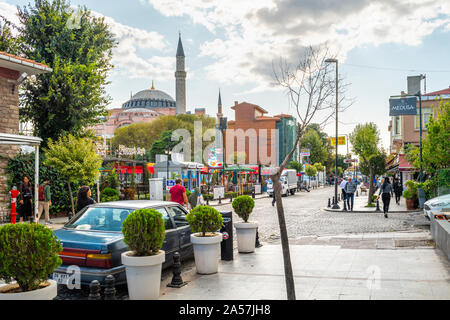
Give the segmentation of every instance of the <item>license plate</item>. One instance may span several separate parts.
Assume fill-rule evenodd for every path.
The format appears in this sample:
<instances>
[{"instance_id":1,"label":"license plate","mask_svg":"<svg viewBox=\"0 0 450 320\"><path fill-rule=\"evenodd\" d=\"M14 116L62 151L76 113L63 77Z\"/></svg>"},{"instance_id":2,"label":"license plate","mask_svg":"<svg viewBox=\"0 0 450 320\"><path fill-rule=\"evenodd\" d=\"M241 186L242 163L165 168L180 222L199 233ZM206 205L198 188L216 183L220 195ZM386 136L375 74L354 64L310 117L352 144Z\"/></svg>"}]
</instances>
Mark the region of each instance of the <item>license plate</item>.
<instances>
[{"instance_id":1,"label":"license plate","mask_svg":"<svg viewBox=\"0 0 450 320\"><path fill-rule=\"evenodd\" d=\"M64 273L60 273L54 272L53 275L53 280L54 280L59 284L67 285L68 284L68 280L70 276L69 274Z\"/></svg>"}]
</instances>

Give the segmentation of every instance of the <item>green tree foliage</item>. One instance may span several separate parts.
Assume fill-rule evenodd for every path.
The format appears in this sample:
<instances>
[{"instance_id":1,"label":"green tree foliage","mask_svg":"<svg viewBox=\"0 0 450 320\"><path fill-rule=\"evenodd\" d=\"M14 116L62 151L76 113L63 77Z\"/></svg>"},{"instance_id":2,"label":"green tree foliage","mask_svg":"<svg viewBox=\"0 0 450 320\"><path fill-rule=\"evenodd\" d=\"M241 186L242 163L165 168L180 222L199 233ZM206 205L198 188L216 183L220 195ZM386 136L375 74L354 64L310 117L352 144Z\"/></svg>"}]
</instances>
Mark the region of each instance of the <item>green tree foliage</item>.
<instances>
[{"instance_id":1,"label":"green tree foliage","mask_svg":"<svg viewBox=\"0 0 450 320\"><path fill-rule=\"evenodd\" d=\"M139 123L120 128L115 131L113 140L112 141L113 146L124 145L130 147L138 147L150 150L154 142L161 139L163 132L168 131L172 131L178 129L186 129L190 133L191 139L191 155L193 160L194 154L194 121L202 121L202 134L208 129L214 129L216 120L215 118L198 115L181 114L179 115L162 116L150 123ZM209 144L213 142L203 141L202 150Z\"/></svg>"},{"instance_id":2,"label":"green tree foliage","mask_svg":"<svg viewBox=\"0 0 450 320\"><path fill-rule=\"evenodd\" d=\"M58 255L62 250L60 243L54 235L52 230L40 224L8 224L0 227L0 279L4 279L8 282L15 280L23 291L31 291L39 288L40 284L48 279L48 275L52 273L62 262Z\"/></svg>"},{"instance_id":3,"label":"green tree foliage","mask_svg":"<svg viewBox=\"0 0 450 320\"><path fill-rule=\"evenodd\" d=\"M370 175L370 166L371 168L372 166L374 175L384 175L386 172L386 167L387 155L385 151L381 149L379 150L381 151L369 160L369 166L366 162L362 162L359 168L362 174L368 176Z\"/></svg>"},{"instance_id":4,"label":"green tree foliage","mask_svg":"<svg viewBox=\"0 0 450 320\"><path fill-rule=\"evenodd\" d=\"M315 163L314 166L318 172L322 172L324 169L323 165L320 163Z\"/></svg>"},{"instance_id":5,"label":"green tree foliage","mask_svg":"<svg viewBox=\"0 0 450 320\"><path fill-rule=\"evenodd\" d=\"M293 169L297 171L298 172L302 172L303 168L301 164L302 163L300 163L296 161L293 161L289 162L289 164L288 168L290 169Z\"/></svg>"},{"instance_id":6,"label":"green tree foliage","mask_svg":"<svg viewBox=\"0 0 450 320\"><path fill-rule=\"evenodd\" d=\"M233 208L238 216L244 220L244 222L247 222L255 204L253 198L247 195L243 195L238 197L233 200L232 205Z\"/></svg>"},{"instance_id":7,"label":"green tree foliage","mask_svg":"<svg viewBox=\"0 0 450 320\"><path fill-rule=\"evenodd\" d=\"M378 146L380 140L379 133L377 126L373 123L367 123L365 124L358 124L350 136L350 140L352 145L352 149L355 154L359 155L361 160L360 165L361 167L366 166L368 167L369 175L369 181L372 182L374 178L375 172L375 167L376 161L371 163L371 159L380 155L381 152ZM373 184L371 182L369 185L368 204L371 204L372 196L374 192Z\"/></svg>"},{"instance_id":8,"label":"green tree foliage","mask_svg":"<svg viewBox=\"0 0 450 320\"><path fill-rule=\"evenodd\" d=\"M193 232L201 232L203 237L206 236L207 232L213 233L220 229L223 225L223 218L219 211L213 207L207 206L198 206L193 209L190 212L186 217L186 219L190 226Z\"/></svg>"},{"instance_id":9,"label":"green tree foliage","mask_svg":"<svg viewBox=\"0 0 450 320\"><path fill-rule=\"evenodd\" d=\"M123 223L122 232L124 236L124 241L136 256L146 256L158 254L162 246L165 235L165 227L164 220L161 213L153 209L139 209L129 214Z\"/></svg>"},{"instance_id":10,"label":"green tree foliage","mask_svg":"<svg viewBox=\"0 0 450 320\"><path fill-rule=\"evenodd\" d=\"M75 137L70 134L61 137L55 142L50 138L48 142L48 148L45 149L46 155L45 165L54 167L62 177L66 179L71 199L72 212L74 215L74 204L70 182L74 181L89 184L96 180L99 174L99 168L101 167L102 161L101 157L96 154L94 146L89 139Z\"/></svg>"},{"instance_id":11,"label":"green tree foliage","mask_svg":"<svg viewBox=\"0 0 450 320\"><path fill-rule=\"evenodd\" d=\"M308 177L312 177L316 175L317 174L317 170L315 166L307 164L306 166L305 164L305 172Z\"/></svg>"},{"instance_id":12,"label":"green tree foliage","mask_svg":"<svg viewBox=\"0 0 450 320\"><path fill-rule=\"evenodd\" d=\"M149 156L150 156L149 161L151 162L155 162L156 155L159 154L165 154L167 149L168 150L172 150L179 142L180 141L172 141L172 130L168 130L163 132L162 133L160 137L160 138L153 143L150 149Z\"/></svg>"},{"instance_id":13,"label":"green tree foliage","mask_svg":"<svg viewBox=\"0 0 450 320\"><path fill-rule=\"evenodd\" d=\"M11 23L2 16L0 14L0 51L1 51L16 55L19 54L20 48L20 41L18 38L14 37L12 31L13 27Z\"/></svg>"},{"instance_id":14,"label":"green tree foliage","mask_svg":"<svg viewBox=\"0 0 450 320\"><path fill-rule=\"evenodd\" d=\"M118 201L119 199L119 192L115 189L108 187L107 187L101 191L101 195L100 196L101 202L105 202Z\"/></svg>"},{"instance_id":15,"label":"green tree foliage","mask_svg":"<svg viewBox=\"0 0 450 320\"><path fill-rule=\"evenodd\" d=\"M307 130L303 136L301 140L301 148L310 148L310 153L309 162L312 163L317 163L315 162L324 163L328 156L327 149L323 141L316 130L311 128L312 129Z\"/></svg>"},{"instance_id":16,"label":"green tree foliage","mask_svg":"<svg viewBox=\"0 0 450 320\"><path fill-rule=\"evenodd\" d=\"M22 55L30 59L49 65L54 71L37 76L24 82L21 98L22 107L20 115L22 120L33 122L35 134L45 140L49 138L56 139L62 134L69 133L76 135L83 133L86 128L99 122L101 117L106 114L105 108L110 99L105 92L107 73L112 67L110 62L112 55L112 49L116 44L113 36L103 18L94 17L89 10L84 7L73 9L67 0L35 0L34 5L30 4L18 10L18 15L22 25L20 32L20 38L23 43ZM74 16L79 17L79 21L72 22Z\"/></svg>"}]
</instances>

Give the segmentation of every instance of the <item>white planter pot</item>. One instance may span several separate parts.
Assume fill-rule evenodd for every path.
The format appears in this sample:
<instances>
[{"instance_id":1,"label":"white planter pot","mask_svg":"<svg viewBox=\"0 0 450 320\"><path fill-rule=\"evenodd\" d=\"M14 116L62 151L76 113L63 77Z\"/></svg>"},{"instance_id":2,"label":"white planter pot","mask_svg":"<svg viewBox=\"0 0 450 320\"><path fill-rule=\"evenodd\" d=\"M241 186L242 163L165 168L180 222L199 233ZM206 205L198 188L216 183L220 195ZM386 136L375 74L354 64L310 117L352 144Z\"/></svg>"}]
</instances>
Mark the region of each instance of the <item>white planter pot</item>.
<instances>
[{"instance_id":1,"label":"white planter pot","mask_svg":"<svg viewBox=\"0 0 450 320\"><path fill-rule=\"evenodd\" d=\"M251 253L255 251L256 232L258 225L256 222L242 222L238 223L234 223L234 228L235 226L238 245L238 252L243 253Z\"/></svg>"},{"instance_id":2,"label":"white planter pot","mask_svg":"<svg viewBox=\"0 0 450 320\"><path fill-rule=\"evenodd\" d=\"M51 284L44 288L31 291L16 293L0 293L0 300L53 300L57 295L57 282L53 280L46 280Z\"/></svg>"},{"instance_id":3,"label":"white planter pot","mask_svg":"<svg viewBox=\"0 0 450 320\"><path fill-rule=\"evenodd\" d=\"M217 273L220 256L220 244L222 240L222 233L216 233L216 236L210 237L200 237L201 233L191 234L190 239L194 249L194 255L197 273L202 274L210 274Z\"/></svg>"},{"instance_id":4,"label":"white planter pot","mask_svg":"<svg viewBox=\"0 0 450 320\"><path fill-rule=\"evenodd\" d=\"M165 260L165 252L162 249L157 255L149 256L144 256L138 257L133 255L133 251L129 251L122 253L121 258L122 263L126 268L126 274L129 297L130 300L153 300L159 297L161 282L161 276L162 264Z\"/></svg>"}]
</instances>

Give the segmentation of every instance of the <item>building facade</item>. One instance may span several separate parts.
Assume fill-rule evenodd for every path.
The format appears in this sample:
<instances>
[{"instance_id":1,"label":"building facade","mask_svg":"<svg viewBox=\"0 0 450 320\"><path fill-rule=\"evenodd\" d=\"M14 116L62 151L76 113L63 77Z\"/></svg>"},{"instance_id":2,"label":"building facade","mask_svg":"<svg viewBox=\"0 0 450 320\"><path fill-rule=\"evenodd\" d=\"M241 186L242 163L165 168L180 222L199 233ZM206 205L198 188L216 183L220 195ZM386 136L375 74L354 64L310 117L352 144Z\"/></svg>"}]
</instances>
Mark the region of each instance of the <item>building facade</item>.
<instances>
[{"instance_id":1,"label":"building facade","mask_svg":"<svg viewBox=\"0 0 450 320\"><path fill-rule=\"evenodd\" d=\"M445 89L425 94L422 95L422 124L420 124L419 103L419 98L417 101L417 115L392 116L388 128L390 135L390 154L394 156L391 161L387 164L387 169L391 172L396 173L397 177L401 179L403 183L408 180L413 179L417 173L415 168L407 160L405 156L405 148L409 145L419 146L420 142L420 125L422 125L422 139L426 138L427 132L426 125L429 121L431 117L437 119L437 110L441 102L450 102L450 88ZM401 94L406 96L405 91Z\"/></svg>"}]
</instances>

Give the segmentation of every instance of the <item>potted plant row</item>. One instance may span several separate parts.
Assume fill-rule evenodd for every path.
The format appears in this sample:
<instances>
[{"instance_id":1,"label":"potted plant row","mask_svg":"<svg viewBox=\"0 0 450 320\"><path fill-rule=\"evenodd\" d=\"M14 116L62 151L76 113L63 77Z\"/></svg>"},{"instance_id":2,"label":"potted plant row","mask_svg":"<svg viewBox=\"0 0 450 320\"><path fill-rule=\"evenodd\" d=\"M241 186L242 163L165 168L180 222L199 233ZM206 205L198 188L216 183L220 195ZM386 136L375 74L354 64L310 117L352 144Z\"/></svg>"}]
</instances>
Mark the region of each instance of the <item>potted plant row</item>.
<instances>
[{"instance_id":1,"label":"potted plant row","mask_svg":"<svg viewBox=\"0 0 450 320\"><path fill-rule=\"evenodd\" d=\"M223 225L223 218L219 211L209 206L197 206L187 214L186 219L190 226L193 232L190 237L191 243L193 244L195 264L196 264L197 273L202 274L210 274L217 273L220 256L220 244L222 241L222 233L218 232Z\"/></svg>"},{"instance_id":2,"label":"potted plant row","mask_svg":"<svg viewBox=\"0 0 450 320\"><path fill-rule=\"evenodd\" d=\"M59 257L58 253L62 251L60 243L53 234L51 229L39 224L8 224L0 227L0 279L5 281L7 285L0 287L0 300L53 300L57 295L57 282L47 278L55 269L61 265L62 261Z\"/></svg>"},{"instance_id":3,"label":"potted plant row","mask_svg":"<svg viewBox=\"0 0 450 320\"><path fill-rule=\"evenodd\" d=\"M160 290L162 265L165 261L165 252L161 249L165 236L165 227L164 220L161 213L153 209L139 209L129 214L123 223L122 232L124 236L124 241L131 250L121 254L121 258L122 264L125 265L128 290L130 300L150 300L158 298Z\"/></svg>"},{"instance_id":4,"label":"potted plant row","mask_svg":"<svg viewBox=\"0 0 450 320\"><path fill-rule=\"evenodd\" d=\"M233 200L232 206L236 213L244 221L242 222L234 223L234 228L235 226L238 245L238 252L243 253L251 253L255 251L256 233L258 226L257 222L249 222L248 220L251 213L253 209L255 204L253 198L247 195L243 195L238 197Z\"/></svg>"}]
</instances>

